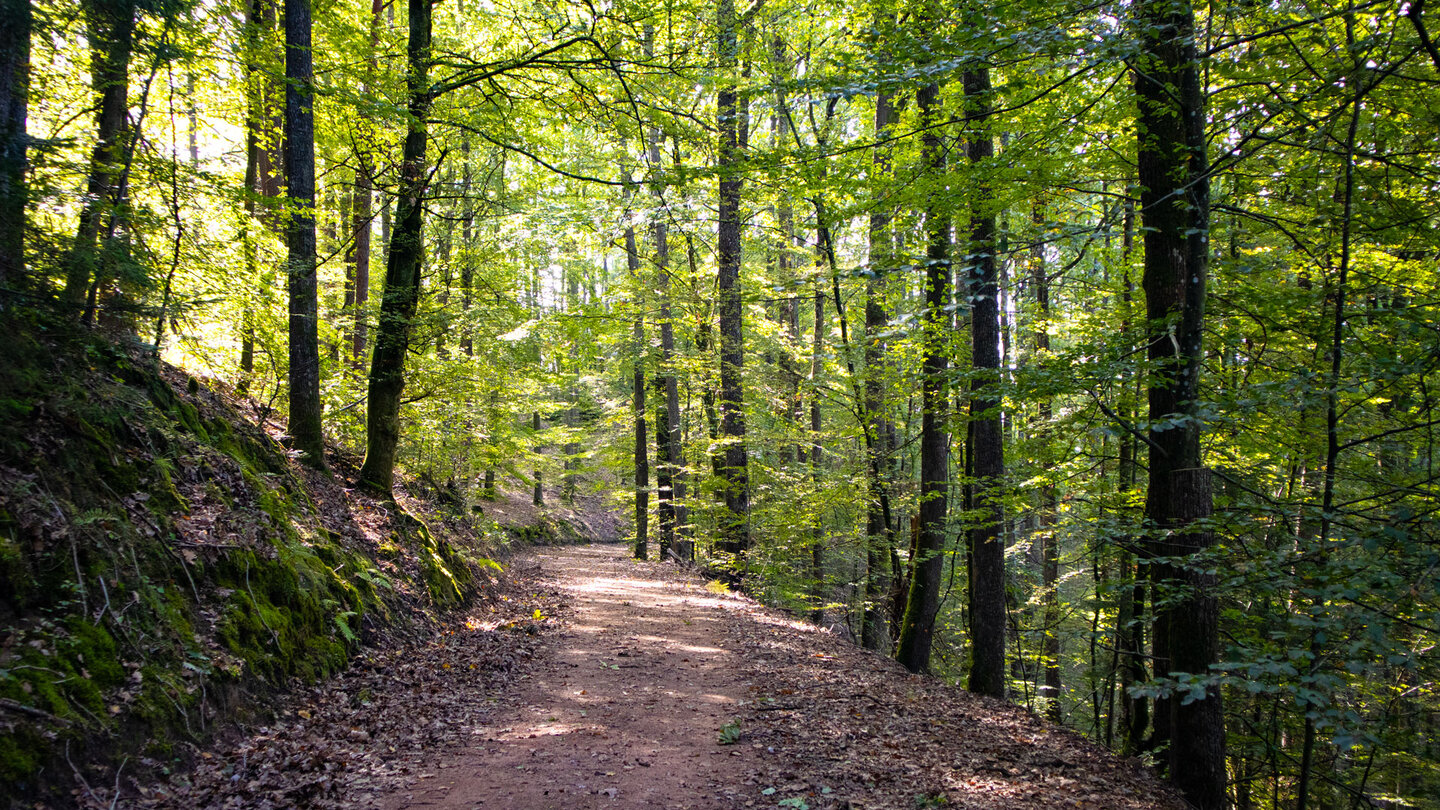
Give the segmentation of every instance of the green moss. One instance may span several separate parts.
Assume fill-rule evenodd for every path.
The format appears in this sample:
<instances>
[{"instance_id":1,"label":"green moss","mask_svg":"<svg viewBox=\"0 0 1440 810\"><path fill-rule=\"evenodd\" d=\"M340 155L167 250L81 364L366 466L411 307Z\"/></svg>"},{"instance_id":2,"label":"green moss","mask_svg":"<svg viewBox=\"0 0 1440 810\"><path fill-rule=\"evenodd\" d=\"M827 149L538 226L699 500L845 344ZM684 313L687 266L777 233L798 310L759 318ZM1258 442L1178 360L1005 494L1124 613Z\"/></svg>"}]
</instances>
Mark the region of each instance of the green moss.
<instances>
[{"instance_id":1,"label":"green moss","mask_svg":"<svg viewBox=\"0 0 1440 810\"><path fill-rule=\"evenodd\" d=\"M0 652L0 696L54 714L60 722L23 719L16 733L0 738L0 795L17 795L37 769L53 767L61 753L56 740L83 741L84 756L116 752L148 738L152 755L164 757L194 720L199 676L215 687L314 681L343 669L370 618L386 622L403 602L374 554L347 549L345 537L316 525L314 505L283 452L257 428L190 387L190 396L174 391L149 362L133 362L124 352L81 332L62 339L49 333L25 351L6 352L19 361L0 370L0 414L26 414L60 439L59 447L27 449L27 429L0 418L0 463L40 470L49 484L43 493L16 487L7 508L17 514L59 511L73 526L59 543L33 536L8 512L0 509L0 612L20 641ZM403 514L380 552L406 570L418 568L435 605L459 605L472 591L472 567L451 544L438 539L422 521ZM209 543L207 549L175 544L178 516L192 507L177 485L183 480L246 481L243 488L223 483L191 498L207 507L234 508L252 496L272 521L257 538ZM12 335L0 335L0 349L23 341ZM253 522L257 515L247 506L240 518ZM129 662L144 661L138 677Z\"/></svg>"},{"instance_id":2,"label":"green moss","mask_svg":"<svg viewBox=\"0 0 1440 810\"><path fill-rule=\"evenodd\" d=\"M25 554L12 535L13 526L8 512L0 509L0 601L8 602L12 608L18 610L28 603L35 592L35 578Z\"/></svg>"},{"instance_id":3,"label":"green moss","mask_svg":"<svg viewBox=\"0 0 1440 810\"><path fill-rule=\"evenodd\" d=\"M64 641L64 653L71 663L71 668L87 673L90 681L98 687L118 686L126 677L118 661L118 650L116 640L106 629L86 621L83 617L73 616L67 624L68 633Z\"/></svg>"},{"instance_id":4,"label":"green moss","mask_svg":"<svg viewBox=\"0 0 1440 810\"><path fill-rule=\"evenodd\" d=\"M38 769L40 763L35 755L35 751L42 750L43 742L39 735L27 729L22 729L16 734L0 735L0 782L20 783L32 778Z\"/></svg>"}]
</instances>

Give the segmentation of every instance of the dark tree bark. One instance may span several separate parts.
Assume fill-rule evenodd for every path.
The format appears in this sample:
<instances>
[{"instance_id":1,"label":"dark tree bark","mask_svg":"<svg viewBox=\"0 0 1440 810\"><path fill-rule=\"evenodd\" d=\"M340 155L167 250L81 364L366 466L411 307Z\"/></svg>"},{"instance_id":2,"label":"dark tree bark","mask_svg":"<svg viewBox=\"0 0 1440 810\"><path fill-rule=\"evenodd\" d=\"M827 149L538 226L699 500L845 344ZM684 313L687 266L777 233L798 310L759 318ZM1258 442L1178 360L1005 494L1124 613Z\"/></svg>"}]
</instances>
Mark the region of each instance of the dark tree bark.
<instances>
[{"instance_id":1,"label":"dark tree bark","mask_svg":"<svg viewBox=\"0 0 1440 810\"><path fill-rule=\"evenodd\" d=\"M887 636L885 602L889 587L891 553L894 545L894 529L886 502L886 486L892 458L884 392L884 373L886 349L882 336L889 324L885 301L885 276L894 260L893 240L890 235L891 216L888 209L877 205L869 216L869 262L871 274L866 286L864 365L864 407L867 417L868 494L866 516L866 571L861 644L868 649L881 649ZM877 145L872 157L873 172L877 181L891 179L889 148L883 143L889 136L894 107L892 94L886 90L877 93L874 122Z\"/></svg>"},{"instance_id":2,"label":"dark tree bark","mask_svg":"<svg viewBox=\"0 0 1440 810\"><path fill-rule=\"evenodd\" d=\"M534 471L534 476L532 504L537 507L544 506L543 471L538 465ZM537 456L543 453L544 446L538 443L538 435L542 427L540 413L536 410L532 415L531 433L537 437L537 444L532 448Z\"/></svg>"},{"instance_id":3,"label":"dark tree bark","mask_svg":"<svg viewBox=\"0 0 1440 810\"><path fill-rule=\"evenodd\" d=\"M350 351L351 363L357 370L363 367L368 339L368 308L371 268L372 222L374 218L374 162L371 153L371 131L366 123L360 123L356 147L357 166L355 179L352 228L354 233L350 259L354 274L353 326ZM361 93L369 91L378 68L379 35L384 5L383 0L373 0L369 20L369 47L366 78Z\"/></svg>"},{"instance_id":4,"label":"dark tree bark","mask_svg":"<svg viewBox=\"0 0 1440 810\"><path fill-rule=\"evenodd\" d=\"M971 303L972 379L970 402L971 446L975 509L982 514L979 524L971 527L973 613L971 617L971 666L967 687L970 691L1002 698L1005 693L1005 630L1006 618L1003 513L1003 439L1000 415L1000 319L998 301L996 246L996 219L987 180L976 182L971 213L969 291ZM987 131L991 90L988 68L978 67L964 73L969 161L983 174L994 150L993 141Z\"/></svg>"},{"instance_id":5,"label":"dark tree bark","mask_svg":"<svg viewBox=\"0 0 1440 810\"><path fill-rule=\"evenodd\" d=\"M254 294L247 291L241 315L241 337L240 370L237 392L246 395L253 378L257 320L256 294L266 296L273 281L270 272L260 270L259 248L251 230L257 225L269 228L276 227L275 207L270 203L280 195L281 184L277 169L279 164L277 150L283 127L283 110L277 99L270 63L273 59L278 67L279 51L273 50L277 21L276 9L272 0L250 0L246 7L245 38L245 69L248 86L246 125L245 223L243 235L247 279L259 287Z\"/></svg>"},{"instance_id":6,"label":"dark tree bark","mask_svg":"<svg viewBox=\"0 0 1440 810\"><path fill-rule=\"evenodd\" d=\"M1202 360L1202 331L1207 273L1209 214L1204 98L1195 43L1194 12L1188 0L1143 0L1136 11L1142 50L1134 62L1138 103L1138 163L1145 250L1143 286L1148 320L1150 450L1146 516L1153 533L1148 550L1158 560L1150 566L1153 584L1160 599L1154 612L1153 647L1156 672L1207 675L1218 654L1218 612L1213 576L1184 561L1211 544L1210 533L1193 525L1212 511L1209 472L1202 466L1197 403ZM1155 742L1165 753L1166 776L1201 810L1226 807L1223 715L1218 688L1211 687L1202 699L1185 703L1177 696L1156 700Z\"/></svg>"},{"instance_id":7,"label":"dark tree bark","mask_svg":"<svg viewBox=\"0 0 1440 810\"><path fill-rule=\"evenodd\" d=\"M313 86L310 0L285 0L286 99L285 104L285 178L290 207L287 229L288 260L287 264L289 359L289 432L304 464L323 469L325 465L321 415L322 405L319 392L320 364L318 345L318 293L316 251Z\"/></svg>"},{"instance_id":8,"label":"dark tree bark","mask_svg":"<svg viewBox=\"0 0 1440 810\"><path fill-rule=\"evenodd\" d=\"M810 377L811 386L810 399L810 460L812 484L816 492L820 492L824 452L820 433L822 424L821 406L818 387L822 366L825 318L825 297L817 277L813 311L813 335ZM811 596L813 603L810 620L818 625L823 617L822 607L825 598L824 579L824 535L820 515L814 515L812 521L810 544L811 554Z\"/></svg>"},{"instance_id":9,"label":"dark tree bark","mask_svg":"<svg viewBox=\"0 0 1440 810\"><path fill-rule=\"evenodd\" d=\"M649 472L645 385L645 360L647 349L644 330L643 301L639 291L643 289L638 251L633 227L627 226L625 230L625 241L628 270L637 290L635 305L636 309L633 331L634 350L633 371L634 462L635 468L635 522L636 534L634 553L635 559L648 559L649 491Z\"/></svg>"},{"instance_id":10,"label":"dark tree bark","mask_svg":"<svg viewBox=\"0 0 1440 810\"><path fill-rule=\"evenodd\" d=\"M1146 681L1150 677L1146 665L1144 624L1146 586L1143 572L1130 549L1134 547L1134 538L1126 536L1117 540L1125 551L1120 558L1120 602L1117 614L1117 651L1123 658L1120 668L1121 723L1124 736L1121 752L1130 756L1143 750L1150 718L1147 698L1130 696L1129 687ZM1128 314L1131 310L1134 286L1128 263L1134 245L1135 215L1133 203L1127 201L1123 218L1123 247L1124 271L1122 298L1126 318L1122 323L1122 330L1128 334L1132 328ZM1118 466L1120 492L1129 492L1136 488L1138 476L1137 452L1138 440L1133 436L1124 436L1121 441ZM1132 421L1132 397L1138 398L1137 383L1126 377L1118 414L1128 422Z\"/></svg>"},{"instance_id":11,"label":"dark tree bark","mask_svg":"<svg viewBox=\"0 0 1440 810\"><path fill-rule=\"evenodd\" d=\"M1046 718L1058 723L1062 721L1062 681L1060 664L1061 638L1059 627L1061 616L1058 590L1059 576L1059 552L1056 531L1058 500L1055 485L1048 481L1041 487L1038 514L1038 539L1041 544L1043 600L1044 604L1044 682L1038 693L1045 699ZM1048 331L1051 311L1049 280L1044 258L1043 243L1045 218L1043 208L1036 205L1032 219L1036 229L1035 241L1031 250L1031 283L1034 289L1038 321L1033 334L1037 365L1049 362L1050 344ZM1039 429L1042 436L1049 435L1052 416L1052 402L1046 396L1037 405Z\"/></svg>"},{"instance_id":12,"label":"dark tree bark","mask_svg":"<svg viewBox=\"0 0 1440 810\"><path fill-rule=\"evenodd\" d=\"M429 0L409 0L408 77L408 122L402 157L395 229L389 245L386 276L371 363L367 410L367 453L359 475L361 485L387 496L391 491L399 434L399 409L412 324L420 294L423 253L423 211L427 177L427 120L432 101L428 79L430 53L432 8Z\"/></svg>"},{"instance_id":13,"label":"dark tree bark","mask_svg":"<svg viewBox=\"0 0 1440 810\"><path fill-rule=\"evenodd\" d=\"M17 285L25 276L24 247L27 193L26 179L28 98L30 75L30 42L32 15L30 0L0 0L0 18L6 21L0 28L0 292ZM0 307L4 306L4 299L0 297Z\"/></svg>"},{"instance_id":14,"label":"dark tree bark","mask_svg":"<svg viewBox=\"0 0 1440 810\"><path fill-rule=\"evenodd\" d=\"M82 6L90 48L92 90L100 97L96 115L97 139L90 162L85 201L80 214L76 237L67 260L66 283L62 293L62 302L77 309L84 305L88 294L99 282L102 222L107 215L112 217L122 204L123 185L120 178L126 144L126 119L128 111L129 66L136 20L136 0L85 0ZM87 306L87 320L92 308Z\"/></svg>"},{"instance_id":15,"label":"dark tree bark","mask_svg":"<svg viewBox=\"0 0 1440 810\"><path fill-rule=\"evenodd\" d=\"M742 118L744 114L734 80L738 57L737 23L733 0L720 0L717 14L720 81L717 104L719 139L717 165L719 188L717 241L720 377L720 428L725 457L721 480L728 515L723 516L720 534L724 549L742 556L749 548L749 516L748 470L742 381L743 359L743 305L740 287L741 252Z\"/></svg>"},{"instance_id":16,"label":"dark tree bark","mask_svg":"<svg viewBox=\"0 0 1440 810\"><path fill-rule=\"evenodd\" d=\"M927 235L924 328L922 356L922 422L920 442L920 505L911 561L912 572L897 648L897 660L912 672L928 671L943 570L948 481L948 359L945 346L949 324L946 308L950 302L949 218L936 201L928 204L924 221ZM944 171L945 155L935 127L928 125L922 138L922 162L937 180ZM916 92L922 120L931 125L939 118L939 86L933 82Z\"/></svg>"},{"instance_id":17,"label":"dark tree bark","mask_svg":"<svg viewBox=\"0 0 1440 810\"><path fill-rule=\"evenodd\" d=\"M475 203L471 195L473 165L471 155L470 141L466 139L461 143L462 167L461 196L462 212L462 254L461 275L463 326L460 341L461 351L468 357L473 357L473 338L468 313L473 305L474 263L473 251Z\"/></svg>"},{"instance_id":18,"label":"dark tree bark","mask_svg":"<svg viewBox=\"0 0 1440 810\"><path fill-rule=\"evenodd\" d=\"M658 211L650 226L655 249L656 287L661 349L661 363L656 376L658 395L664 398L657 406L656 456L657 460L658 512L661 534L661 559L671 550L682 559L690 559L692 554L689 541L684 536L684 510L680 503L685 496L678 380L674 370L675 342L670 290L670 256L667 225L663 218L663 211ZM658 177L662 167L661 145L662 133L652 126L648 134L650 170ZM662 187L652 181L652 191L658 208L663 208ZM647 25L646 32L646 55L653 55L653 32Z\"/></svg>"}]
</instances>

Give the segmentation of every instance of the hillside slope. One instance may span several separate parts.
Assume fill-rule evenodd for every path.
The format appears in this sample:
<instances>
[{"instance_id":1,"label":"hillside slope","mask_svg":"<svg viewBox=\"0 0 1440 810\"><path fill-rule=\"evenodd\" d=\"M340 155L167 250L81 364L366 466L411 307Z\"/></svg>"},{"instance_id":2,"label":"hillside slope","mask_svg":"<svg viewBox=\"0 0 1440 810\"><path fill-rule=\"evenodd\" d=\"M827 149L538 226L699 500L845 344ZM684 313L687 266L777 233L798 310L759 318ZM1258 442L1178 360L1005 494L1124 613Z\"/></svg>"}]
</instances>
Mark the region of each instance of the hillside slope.
<instances>
[{"instance_id":1,"label":"hillside slope","mask_svg":"<svg viewBox=\"0 0 1440 810\"><path fill-rule=\"evenodd\" d=\"M0 796L32 797L67 786L88 762L122 762L163 771L225 719L264 703L255 699L296 682L317 682L341 669L363 644L383 635L412 632L472 598L499 570L486 556L509 540L506 531L487 517L441 512L399 490L398 502L382 502L351 488L353 462L332 456L332 474L315 473L293 462L246 401L217 394L173 367L84 332L47 322L13 323L0 340Z\"/></svg>"}]
</instances>

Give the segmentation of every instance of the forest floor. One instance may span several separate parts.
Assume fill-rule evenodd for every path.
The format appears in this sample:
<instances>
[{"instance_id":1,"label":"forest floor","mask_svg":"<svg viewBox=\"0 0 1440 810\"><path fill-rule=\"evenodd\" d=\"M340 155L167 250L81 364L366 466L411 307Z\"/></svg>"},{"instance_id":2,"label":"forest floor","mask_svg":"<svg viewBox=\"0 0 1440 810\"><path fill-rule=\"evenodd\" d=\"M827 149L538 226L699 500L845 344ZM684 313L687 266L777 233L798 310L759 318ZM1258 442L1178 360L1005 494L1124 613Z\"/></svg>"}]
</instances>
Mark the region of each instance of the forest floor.
<instances>
[{"instance_id":1,"label":"forest floor","mask_svg":"<svg viewBox=\"0 0 1440 810\"><path fill-rule=\"evenodd\" d=\"M340 677L295 698L271 725L252 730L199 755L199 768L161 785L141 786L137 805L156 808L252 807L503 808L1000 808L1183 808L1185 804L1144 768L1003 701L979 698L927 677L911 676L891 661L666 564L636 564L619 544L537 549L511 560L509 585L453 628L430 640L372 654Z\"/></svg>"}]
</instances>

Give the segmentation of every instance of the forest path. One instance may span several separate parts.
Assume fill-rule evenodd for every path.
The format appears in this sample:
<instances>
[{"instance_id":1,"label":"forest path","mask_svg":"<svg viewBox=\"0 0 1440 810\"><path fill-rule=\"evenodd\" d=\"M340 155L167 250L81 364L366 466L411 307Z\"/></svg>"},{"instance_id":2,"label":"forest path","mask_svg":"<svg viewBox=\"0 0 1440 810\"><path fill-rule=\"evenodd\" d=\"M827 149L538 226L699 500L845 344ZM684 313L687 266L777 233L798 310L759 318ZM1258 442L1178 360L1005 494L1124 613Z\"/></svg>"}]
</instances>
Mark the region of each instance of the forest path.
<instances>
[{"instance_id":1,"label":"forest path","mask_svg":"<svg viewBox=\"0 0 1440 810\"><path fill-rule=\"evenodd\" d=\"M754 603L709 591L696 579L679 576L673 567L633 563L622 545L594 545L542 550L533 555L541 579L568 598L567 625L543 639L535 662L487 726L468 746L447 753L421 780L381 801L386 808L578 808L607 807L722 808L742 806L742 783L756 767L757 750L748 744L720 745L721 729L734 720L748 694L737 655L730 650L728 627L738 620L737 612Z\"/></svg>"}]
</instances>

